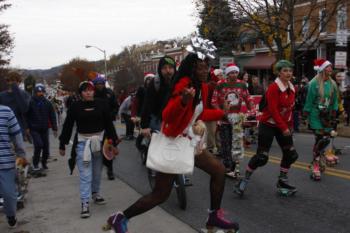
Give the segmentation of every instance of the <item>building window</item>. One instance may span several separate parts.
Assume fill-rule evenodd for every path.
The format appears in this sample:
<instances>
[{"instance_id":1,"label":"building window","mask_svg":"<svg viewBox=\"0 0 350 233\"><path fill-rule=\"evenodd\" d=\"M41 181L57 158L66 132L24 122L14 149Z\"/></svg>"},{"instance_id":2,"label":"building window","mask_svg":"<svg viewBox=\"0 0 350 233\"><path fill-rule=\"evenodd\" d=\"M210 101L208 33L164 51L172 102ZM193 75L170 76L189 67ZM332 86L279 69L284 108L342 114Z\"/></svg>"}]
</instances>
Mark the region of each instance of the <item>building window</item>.
<instances>
[{"instance_id":1,"label":"building window","mask_svg":"<svg viewBox=\"0 0 350 233\"><path fill-rule=\"evenodd\" d=\"M308 34L310 26L309 18L306 16L304 16L302 22L302 37L305 38L309 35Z\"/></svg>"},{"instance_id":2,"label":"building window","mask_svg":"<svg viewBox=\"0 0 350 233\"><path fill-rule=\"evenodd\" d=\"M326 9L324 8L320 10L319 15L319 32L321 33L325 32L326 26Z\"/></svg>"}]
</instances>

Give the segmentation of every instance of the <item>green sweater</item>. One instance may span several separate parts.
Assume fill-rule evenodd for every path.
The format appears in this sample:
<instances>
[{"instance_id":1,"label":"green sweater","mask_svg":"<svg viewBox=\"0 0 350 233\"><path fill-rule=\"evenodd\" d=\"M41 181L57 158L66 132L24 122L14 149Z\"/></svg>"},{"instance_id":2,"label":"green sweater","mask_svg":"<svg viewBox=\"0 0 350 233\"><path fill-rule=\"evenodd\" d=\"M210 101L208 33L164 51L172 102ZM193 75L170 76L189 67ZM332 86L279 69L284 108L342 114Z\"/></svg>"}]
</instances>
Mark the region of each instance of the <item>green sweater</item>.
<instances>
[{"instance_id":1,"label":"green sweater","mask_svg":"<svg viewBox=\"0 0 350 233\"><path fill-rule=\"evenodd\" d=\"M325 81L324 86L324 99L325 99L324 103L321 103L319 91L319 85L315 77L309 84L307 96L304 108L304 112L308 112L308 118L311 129L317 130L321 129L330 130L325 128L322 124L319 116L320 112L320 108L324 107L328 109L329 114L332 114L332 111L337 111L338 107L338 102L336 86L329 80Z\"/></svg>"}]
</instances>

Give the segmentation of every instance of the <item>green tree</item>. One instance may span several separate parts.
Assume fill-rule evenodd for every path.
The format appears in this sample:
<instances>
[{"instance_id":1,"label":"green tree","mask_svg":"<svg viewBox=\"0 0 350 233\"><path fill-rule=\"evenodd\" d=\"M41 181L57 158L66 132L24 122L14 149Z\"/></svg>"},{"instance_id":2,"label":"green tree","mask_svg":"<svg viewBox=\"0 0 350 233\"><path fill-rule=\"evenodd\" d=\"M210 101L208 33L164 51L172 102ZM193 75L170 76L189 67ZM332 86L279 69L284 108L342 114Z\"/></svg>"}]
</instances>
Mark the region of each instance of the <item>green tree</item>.
<instances>
[{"instance_id":1,"label":"green tree","mask_svg":"<svg viewBox=\"0 0 350 233\"><path fill-rule=\"evenodd\" d=\"M4 24L0 24L0 68L9 63L9 56L12 50L13 46L13 39L10 34L8 30L8 25ZM7 9L12 5L10 4L6 4L6 1L8 0L0 0L0 13L5 10Z\"/></svg>"},{"instance_id":2,"label":"green tree","mask_svg":"<svg viewBox=\"0 0 350 233\"><path fill-rule=\"evenodd\" d=\"M7 71L4 67L4 66L8 64L10 60L9 56L12 50L13 46L13 39L10 34L8 30L8 25L0 23L0 90L1 90L5 89L5 85L4 76L5 76ZM7 4L6 1L8 0L0 0L0 14L5 10L11 6L11 4Z\"/></svg>"},{"instance_id":3,"label":"green tree","mask_svg":"<svg viewBox=\"0 0 350 233\"><path fill-rule=\"evenodd\" d=\"M201 36L214 42L215 45L218 49L217 53L221 56L224 55L232 55L232 51L234 47L237 38L239 26L239 19L234 17L233 13L232 13L227 0L195 0L195 4L200 21L198 25L198 31Z\"/></svg>"}]
</instances>

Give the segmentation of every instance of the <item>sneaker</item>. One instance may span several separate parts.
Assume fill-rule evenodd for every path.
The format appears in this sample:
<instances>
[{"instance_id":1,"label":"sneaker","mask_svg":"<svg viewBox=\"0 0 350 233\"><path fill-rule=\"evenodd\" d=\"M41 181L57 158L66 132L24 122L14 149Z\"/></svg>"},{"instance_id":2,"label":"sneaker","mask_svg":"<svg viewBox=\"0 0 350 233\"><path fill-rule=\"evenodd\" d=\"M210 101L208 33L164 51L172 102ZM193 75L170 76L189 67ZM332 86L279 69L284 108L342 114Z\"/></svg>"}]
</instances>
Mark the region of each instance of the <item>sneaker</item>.
<instances>
[{"instance_id":1,"label":"sneaker","mask_svg":"<svg viewBox=\"0 0 350 233\"><path fill-rule=\"evenodd\" d=\"M42 169L44 170L48 170L48 166L46 164L42 164Z\"/></svg>"},{"instance_id":2,"label":"sneaker","mask_svg":"<svg viewBox=\"0 0 350 233\"><path fill-rule=\"evenodd\" d=\"M219 230L217 229L225 230L229 230L233 232L233 233L238 232L239 228L239 224L235 222L225 219L225 214L222 208L218 210L216 210L210 213L209 214L206 224L206 228L215 232L214 230Z\"/></svg>"},{"instance_id":3,"label":"sneaker","mask_svg":"<svg viewBox=\"0 0 350 233\"><path fill-rule=\"evenodd\" d=\"M17 226L17 221L16 217L12 216L13 217L7 217L8 223L9 228L12 229L16 228Z\"/></svg>"},{"instance_id":4,"label":"sneaker","mask_svg":"<svg viewBox=\"0 0 350 233\"><path fill-rule=\"evenodd\" d=\"M120 212L116 212L118 213L113 214L108 218L107 222L110 227L117 233L128 233L128 229L127 226L128 220L124 215L124 214Z\"/></svg>"},{"instance_id":5,"label":"sneaker","mask_svg":"<svg viewBox=\"0 0 350 233\"><path fill-rule=\"evenodd\" d=\"M235 171L228 171L224 174L227 176L231 178L235 178L233 179L237 178L236 174L237 175Z\"/></svg>"},{"instance_id":6,"label":"sneaker","mask_svg":"<svg viewBox=\"0 0 350 233\"><path fill-rule=\"evenodd\" d=\"M32 170L33 171L40 171L41 170L38 165L33 165Z\"/></svg>"},{"instance_id":7,"label":"sneaker","mask_svg":"<svg viewBox=\"0 0 350 233\"><path fill-rule=\"evenodd\" d=\"M84 202L86 203L82 203L81 212L81 218L89 218L90 216L89 206L89 202Z\"/></svg>"},{"instance_id":8,"label":"sneaker","mask_svg":"<svg viewBox=\"0 0 350 233\"><path fill-rule=\"evenodd\" d=\"M106 202L104 198L97 193L93 193L92 196L92 198L95 204L99 205L103 205L107 203Z\"/></svg>"}]
</instances>

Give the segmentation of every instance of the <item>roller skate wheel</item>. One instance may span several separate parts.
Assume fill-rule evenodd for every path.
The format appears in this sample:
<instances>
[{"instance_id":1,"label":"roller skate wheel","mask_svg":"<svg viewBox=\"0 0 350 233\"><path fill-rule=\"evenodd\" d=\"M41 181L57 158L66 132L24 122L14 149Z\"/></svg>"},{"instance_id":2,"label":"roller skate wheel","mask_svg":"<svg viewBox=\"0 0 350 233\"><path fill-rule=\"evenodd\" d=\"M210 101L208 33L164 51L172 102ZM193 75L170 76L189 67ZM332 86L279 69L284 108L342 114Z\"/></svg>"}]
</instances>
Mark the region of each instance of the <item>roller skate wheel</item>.
<instances>
[{"instance_id":1,"label":"roller skate wheel","mask_svg":"<svg viewBox=\"0 0 350 233\"><path fill-rule=\"evenodd\" d=\"M103 225L102 228L103 231L107 231L114 232L112 229L111 225L107 223L108 224Z\"/></svg>"}]
</instances>

